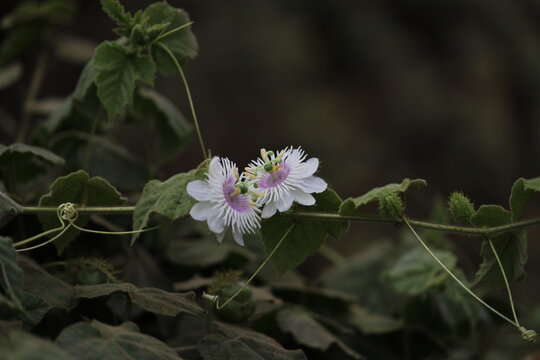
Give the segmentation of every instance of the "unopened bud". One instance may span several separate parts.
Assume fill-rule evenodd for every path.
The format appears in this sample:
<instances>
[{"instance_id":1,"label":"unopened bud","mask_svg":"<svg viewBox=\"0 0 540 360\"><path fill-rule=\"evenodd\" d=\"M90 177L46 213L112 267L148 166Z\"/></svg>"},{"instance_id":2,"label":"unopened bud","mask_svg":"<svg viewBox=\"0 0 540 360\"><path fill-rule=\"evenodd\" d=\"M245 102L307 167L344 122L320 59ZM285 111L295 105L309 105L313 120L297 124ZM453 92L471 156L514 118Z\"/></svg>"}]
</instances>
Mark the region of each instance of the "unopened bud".
<instances>
[{"instance_id":1,"label":"unopened bud","mask_svg":"<svg viewBox=\"0 0 540 360\"><path fill-rule=\"evenodd\" d=\"M379 209L380 213L384 218L394 220L399 219L403 215L404 209L404 205L403 201L396 193L390 192L385 192L378 196L379 205Z\"/></svg>"},{"instance_id":2,"label":"unopened bud","mask_svg":"<svg viewBox=\"0 0 540 360\"><path fill-rule=\"evenodd\" d=\"M470 200L467 196L460 192L453 192L450 197L448 203L448 207L451 215L454 221L459 224L466 225L470 224L471 219L475 211L474 206Z\"/></svg>"},{"instance_id":3,"label":"unopened bud","mask_svg":"<svg viewBox=\"0 0 540 360\"><path fill-rule=\"evenodd\" d=\"M264 166L264 170L267 172L269 172L273 170L274 166L270 163L266 163Z\"/></svg>"}]
</instances>

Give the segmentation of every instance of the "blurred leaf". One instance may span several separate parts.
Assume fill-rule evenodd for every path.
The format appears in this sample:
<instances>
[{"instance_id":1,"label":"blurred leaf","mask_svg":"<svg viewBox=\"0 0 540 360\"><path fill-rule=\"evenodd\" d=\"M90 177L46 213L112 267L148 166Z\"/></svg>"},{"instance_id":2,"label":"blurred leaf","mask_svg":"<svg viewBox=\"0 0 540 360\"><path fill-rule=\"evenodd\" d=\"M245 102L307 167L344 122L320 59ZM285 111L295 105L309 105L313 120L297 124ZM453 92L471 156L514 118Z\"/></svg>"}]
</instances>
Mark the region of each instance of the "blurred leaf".
<instances>
[{"instance_id":1,"label":"blurred leaf","mask_svg":"<svg viewBox=\"0 0 540 360\"><path fill-rule=\"evenodd\" d=\"M164 2L151 4L144 12L142 16L147 18L147 26L149 26L166 23L170 24L162 31L165 33L186 24L190 22L187 12L181 9L175 8ZM198 53L198 45L195 37L189 27L173 33L160 40L159 43L167 46L176 58L179 64L183 64L186 60L195 58ZM167 53L158 46L154 45L152 48L152 55L156 63L158 71L165 75L170 75L177 72L176 66Z\"/></svg>"},{"instance_id":2,"label":"blurred leaf","mask_svg":"<svg viewBox=\"0 0 540 360\"><path fill-rule=\"evenodd\" d=\"M128 294L132 302L140 306L147 311L157 314L171 316L175 316L184 312L194 315L202 314L203 310L195 301L195 295L193 292L185 293L173 293L155 288L136 288L133 284L127 283L110 284L89 285L79 285L75 286L76 297L91 298L106 296L119 291Z\"/></svg>"},{"instance_id":3,"label":"blurred leaf","mask_svg":"<svg viewBox=\"0 0 540 360\"><path fill-rule=\"evenodd\" d=\"M53 165L63 165L65 160L48 150L43 148L19 143L15 143L7 147L1 144L0 145L0 168L5 173L16 172L13 174L17 182L25 182L41 174L46 170L46 166Z\"/></svg>"},{"instance_id":4,"label":"blurred leaf","mask_svg":"<svg viewBox=\"0 0 540 360\"><path fill-rule=\"evenodd\" d=\"M318 219L294 219L290 217L273 216L272 218L264 220L262 224L262 237L267 254L271 252L282 238L290 227L294 225L294 227L283 242L281 246L274 254L271 261L278 271L281 274L296 267L305 261L307 257L316 252L323 243L328 235L338 238L348 228L348 222L342 221L326 221ZM299 206L299 209L310 212L322 212L337 213L342 202L338 195L331 189L327 189L323 193L317 194L313 194L316 200L316 205L305 207Z\"/></svg>"},{"instance_id":5,"label":"blurred leaf","mask_svg":"<svg viewBox=\"0 0 540 360\"><path fill-rule=\"evenodd\" d=\"M77 303L73 286L55 277L47 272L30 258L23 256L19 256L19 264L24 271L23 276L23 290L32 295L42 298L54 308L60 308L68 311L74 308Z\"/></svg>"},{"instance_id":6,"label":"blurred leaf","mask_svg":"<svg viewBox=\"0 0 540 360\"><path fill-rule=\"evenodd\" d=\"M40 297L24 292L22 296L21 301L22 305L25 310L26 314L22 318L23 322L30 327L34 327L36 325L40 323L44 316L51 308L51 307L47 301Z\"/></svg>"},{"instance_id":7,"label":"blurred leaf","mask_svg":"<svg viewBox=\"0 0 540 360\"><path fill-rule=\"evenodd\" d=\"M249 359L258 360L308 360L301 350L286 350L277 342L273 339L263 334L231 325L227 325L220 323L216 323L216 327L219 333L206 335L199 342L199 350L204 360L245 360Z\"/></svg>"},{"instance_id":8,"label":"blurred leaf","mask_svg":"<svg viewBox=\"0 0 540 360\"><path fill-rule=\"evenodd\" d=\"M399 330L403 328L403 323L401 320L388 316L373 312L365 308L358 305L351 305L350 309L351 313L350 322L364 334L368 335L375 334L383 334Z\"/></svg>"},{"instance_id":9,"label":"blurred leaf","mask_svg":"<svg viewBox=\"0 0 540 360\"><path fill-rule=\"evenodd\" d=\"M97 43L93 39L84 38L70 34L58 34L55 38L56 39L54 51L56 57L64 61L76 64L84 64L91 60L93 56L95 48L97 47Z\"/></svg>"},{"instance_id":10,"label":"blurred leaf","mask_svg":"<svg viewBox=\"0 0 540 360\"><path fill-rule=\"evenodd\" d=\"M96 83L98 96L108 113L109 119L113 119L117 115L124 109L126 105L132 101L136 81L139 80L149 85L153 86L156 69L156 65L150 56L139 54L118 43L112 42L104 42L96 48L95 56L93 65L97 71Z\"/></svg>"},{"instance_id":11,"label":"blurred leaf","mask_svg":"<svg viewBox=\"0 0 540 360\"><path fill-rule=\"evenodd\" d=\"M9 87L15 83L19 80L22 74L23 70L21 64L17 62L4 66L0 68L0 90L2 90Z\"/></svg>"},{"instance_id":12,"label":"blurred leaf","mask_svg":"<svg viewBox=\"0 0 540 360\"><path fill-rule=\"evenodd\" d=\"M144 87L140 87L136 92L136 99L134 103L134 108L131 115L147 125L156 135L155 147L157 148L156 165L172 160L182 151L189 142L194 128L186 120L175 105L169 100L152 89Z\"/></svg>"},{"instance_id":13,"label":"blurred leaf","mask_svg":"<svg viewBox=\"0 0 540 360\"><path fill-rule=\"evenodd\" d=\"M156 180L152 180L146 184L140 198L135 207L133 215L133 230L139 230L145 228L153 215L156 214L162 215L170 221L174 221L182 218L186 216L196 202L186 191L186 187L189 182L195 180L204 180L208 170L208 159L200 164L198 168L186 173L181 173L174 176L163 182ZM131 243L136 241L140 234L138 233L133 235Z\"/></svg>"},{"instance_id":14,"label":"blurred leaf","mask_svg":"<svg viewBox=\"0 0 540 360\"><path fill-rule=\"evenodd\" d=\"M510 284L520 281L525 277L525 273L524 266L527 261L527 233L523 230L508 232L491 237L492 242L502 263L505 273ZM476 274L473 282L473 286L481 288L500 288L505 287L504 279L496 259L487 239L482 242L481 253L483 260ZM479 227L490 227L504 225L511 223L512 214L508 211L501 207L496 205L482 205L475 214L471 221L474 226Z\"/></svg>"},{"instance_id":15,"label":"blurred leaf","mask_svg":"<svg viewBox=\"0 0 540 360\"><path fill-rule=\"evenodd\" d=\"M64 203L69 202L77 204L81 206L117 206L122 204L125 200L122 196L111 184L101 177L90 177L85 171L80 170L59 178L52 184L49 193L44 195L40 198L39 205L47 207L56 207ZM60 255L73 239L79 234L79 230L74 228L70 228L59 238L54 243L57 249ZM45 230L51 229L59 226L60 222L56 214L39 214L38 216ZM80 215L75 223L79 226L84 227L88 221L89 215Z\"/></svg>"},{"instance_id":16,"label":"blurred leaf","mask_svg":"<svg viewBox=\"0 0 540 360\"><path fill-rule=\"evenodd\" d=\"M169 242L168 248L165 255L172 264L190 267L201 268L205 268L224 263L229 257L239 257L244 260L249 261L256 261L255 255L248 250L235 244L229 244L225 243L221 244L217 243L214 239L202 239L195 241L182 241L178 240Z\"/></svg>"},{"instance_id":17,"label":"blurred leaf","mask_svg":"<svg viewBox=\"0 0 540 360\"><path fill-rule=\"evenodd\" d=\"M77 359L84 360L120 359L131 360L176 360L180 359L173 349L157 339L139 332L137 325L129 322L118 326L111 326L94 320L90 323L82 322L77 323L66 328L61 332L55 342L58 346Z\"/></svg>"},{"instance_id":18,"label":"blurred leaf","mask_svg":"<svg viewBox=\"0 0 540 360\"><path fill-rule=\"evenodd\" d=\"M442 285L449 276L439 264L422 248L416 248L402 256L390 270L386 273L386 277L396 291L408 295L418 295ZM458 259L450 252L442 250L433 250L437 257L452 271L455 267Z\"/></svg>"},{"instance_id":19,"label":"blurred leaf","mask_svg":"<svg viewBox=\"0 0 540 360\"><path fill-rule=\"evenodd\" d=\"M301 345L320 350L324 352L328 350L332 345L336 345L343 351L345 356L341 359L365 359L353 351L338 338L331 333L311 317L299 309L286 308L278 312L276 316L276 321L283 332L292 334L297 343Z\"/></svg>"},{"instance_id":20,"label":"blurred leaf","mask_svg":"<svg viewBox=\"0 0 540 360\"><path fill-rule=\"evenodd\" d=\"M23 272L19 265L18 265L16 253L11 238L0 236L0 316L4 318L6 317L10 318L12 316L23 312L23 308L21 304L21 299L23 294L22 287L22 276Z\"/></svg>"},{"instance_id":21,"label":"blurred leaf","mask_svg":"<svg viewBox=\"0 0 540 360\"><path fill-rule=\"evenodd\" d=\"M10 221L14 217L22 213L22 207L16 202L2 192L0 192L0 228L1 228Z\"/></svg>"},{"instance_id":22,"label":"blurred leaf","mask_svg":"<svg viewBox=\"0 0 540 360\"><path fill-rule=\"evenodd\" d=\"M49 340L43 339L29 333L18 330L14 330L0 336L0 354L3 359L16 360L74 360L76 359L69 355Z\"/></svg>"},{"instance_id":23,"label":"blurred leaf","mask_svg":"<svg viewBox=\"0 0 540 360\"><path fill-rule=\"evenodd\" d=\"M339 213L345 215L352 215L361 207L378 200L379 196L384 193L390 192L399 195L404 193L410 189L413 189L426 186L426 181L422 179L418 179L412 180L408 179L404 179L400 184L392 183L382 187L378 187L371 190L362 196L355 198L349 198L344 201L340 208Z\"/></svg>"},{"instance_id":24,"label":"blurred leaf","mask_svg":"<svg viewBox=\"0 0 540 360\"><path fill-rule=\"evenodd\" d=\"M512 221L516 221L520 215L523 208L533 194L540 191L540 177L532 179L527 179L521 178L517 180L514 184L512 188L510 199L510 207L512 211Z\"/></svg>"}]
</instances>

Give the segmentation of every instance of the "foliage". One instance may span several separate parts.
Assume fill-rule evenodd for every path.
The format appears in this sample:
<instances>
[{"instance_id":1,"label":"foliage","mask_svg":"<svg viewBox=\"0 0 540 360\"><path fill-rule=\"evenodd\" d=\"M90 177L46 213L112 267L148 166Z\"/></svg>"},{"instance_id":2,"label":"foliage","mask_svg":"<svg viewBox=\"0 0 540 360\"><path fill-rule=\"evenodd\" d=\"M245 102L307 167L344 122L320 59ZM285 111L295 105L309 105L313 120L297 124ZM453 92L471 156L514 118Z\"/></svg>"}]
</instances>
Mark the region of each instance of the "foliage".
<instances>
[{"instance_id":1,"label":"foliage","mask_svg":"<svg viewBox=\"0 0 540 360\"><path fill-rule=\"evenodd\" d=\"M534 194L540 190L540 178L518 179L512 187L508 210L498 204L475 207L464 194L457 192L450 197L447 212L432 222L409 220L406 198L412 190L427 186L425 179L405 180L368 190L364 195L344 199L332 188L314 194L315 205L297 205L262 221L260 233L246 235L246 247L238 247L227 235L224 244L218 243L207 227L188 218L197 200L190 195L188 183L208 179L211 159L203 159L195 169L184 169L165 180L162 167L183 154L198 128L194 111L192 125L173 101L161 94L156 78L176 74L187 84L183 69L199 52L187 12L162 1L130 14L118 0L100 0L103 10L115 24L118 38L102 42L85 65L74 88L58 109L36 123L31 132L23 129L11 145L0 145L0 227L7 236L0 236L0 354L10 359L108 359L264 359L268 360L450 358L469 344L470 358L481 357L487 350L486 338L496 342L504 332L497 316L470 295L470 287L501 313L510 314L514 308L501 305L507 298L494 291L523 280L527 258L527 227L539 223L539 219L522 219ZM18 62L27 51L47 51L49 35L75 15L71 1L51 0L39 3L23 1L2 22L8 33L0 49L0 88L29 80L18 73ZM404 228L391 239L382 236L356 254L339 255L328 246L346 234L352 222L372 221ZM445 235L434 235L433 230L461 233L481 239L481 263L475 273ZM146 146L146 163L135 157L117 135L130 126L138 129ZM23 98L21 122L30 127L28 104L37 100ZM307 261L320 271L311 274L300 266ZM280 169L275 155L263 168ZM378 215L369 214L371 204L378 204ZM445 223L449 214L460 226ZM45 246L52 240L57 252ZM238 187L234 190L244 194L250 190ZM424 228L417 239L414 229Z\"/></svg>"}]
</instances>

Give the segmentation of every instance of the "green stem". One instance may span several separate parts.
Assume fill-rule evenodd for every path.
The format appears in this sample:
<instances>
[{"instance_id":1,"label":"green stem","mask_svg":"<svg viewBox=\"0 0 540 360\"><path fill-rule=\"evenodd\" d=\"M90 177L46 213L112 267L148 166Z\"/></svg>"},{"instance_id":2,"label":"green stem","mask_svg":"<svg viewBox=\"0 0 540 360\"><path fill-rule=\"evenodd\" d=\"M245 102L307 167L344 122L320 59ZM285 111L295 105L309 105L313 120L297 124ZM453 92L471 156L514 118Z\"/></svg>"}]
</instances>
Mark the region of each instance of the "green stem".
<instances>
[{"instance_id":1,"label":"green stem","mask_svg":"<svg viewBox=\"0 0 540 360\"><path fill-rule=\"evenodd\" d=\"M540 224L540 218L535 218L505 225L492 227L486 227L478 228L439 224L416 220L408 220L410 224L418 228L480 236L483 236L517 230L527 227ZM347 215L343 215L332 213L320 213L301 211L290 211L276 215L287 217L302 219L314 219L336 221L352 221L382 223L397 225L406 224L401 220L391 220L376 216ZM77 207L77 211L82 214L132 214L135 208L134 206L119 206L117 207ZM23 209L23 214L32 214L55 213L58 209L54 207L25 206Z\"/></svg>"},{"instance_id":2,"label":"green stem","mask_svg":"<svg viewBox=\"0 0 540 360\"><path fill-rule=\"evenodd\" d=\"M63 225L60 227L54 228L41 233L34 236L21 241L13 244L14 247L18 247L34 241L35 240L62 230L64 229L65 225Z\"/></svg>"},{"instance_id":3,"label":"green stem","mask_svg":"<svg viewBox=\"0 0 540 360\"><path fill-rule=\"evenodd\" d=\"M325 244L323 244L319 249L319 253L330 262L334 265L337 266L344 264L346 262L346 258L338 252L329 246Z\"/></svg>"},{"instance_id":4,"label":"green stem","mask_svg":"<svg viewBox=\"0 0 540 360\"><path fill-rule=\"evenodd\" d=\"M181 66L176 58L169 48L165 45L161 43L157 42L156 45L162 48L169 56L174 63L182 79L185 89L190 107L196 130L201 148L204 159L208 158L206 149L200 129L193 101L188 83L185 75Z\"/></svg>"},{"instance_id":5,"label":"green stem","mask_svg":"<svg viewBox=\"0 0 540 360\"><path fill-rule=\"evenodd\" d=\"M240 289L221 305L219 303L219 297L217 298L216 303L216 309L220 309L224 307L237 297L244 289L248 285L251 283L251 282L265 266L269 261L294 227L294 222L286 231L282 237L270 253L258 268L247 281L240 288Z\"/></svg>"},{"instance_id":6,"label":"green stem","mask_svg":"<svg viewBox=\"0 0 540 360\"><path fill-rule=\"evenodd\" d=\"M47 241L31 247L20 249L16 249L17 252L22 252L31 250L42 247L54 241L62 235L71 227L72 223L70 223L59 233L55 236Z\"/></svg>"},{"instance_id":7,"label":"green stem","mask_svg":"<svg viewBox=\"0 0 540 360\"><path fill-rule=\"evenodd\" d=\"M474 298L487 308L499 316L513 325L520 329L520 325L504 315L492 307L479 297L473 292L458 278L452 272L435 254L420 237L416 232L409 221L405 216L402 216L403 223L404 223L415 237L430 255L448 274L450 276L468 293Z\"/></svg>"},{"instance_id":8,"label":"green stem","mask_svg":"<svg viewBox=\"0 0 540 360\"><path fill-rule=\"evenodd\" d=\"M155 43L162 39L171 35L181 30L190 26L194 23L192 20L191 22L184 24L178 27L160 35L155 39L151 42L154 43Z\"/></svg>"},{"instance_id":9,"label":"green stem","mask_svg":"<svg viewBox=\"0 0 540 360\"><path fill-rule=\"evenodd\" d=\"M515 308L513 298L508 280L503 266L496 250L491 239L487 239L498 264L500 270L502 274L504 280L510 303L513 316L516 324L520 327L520 325Z\"/></svg>"}]
</instances>

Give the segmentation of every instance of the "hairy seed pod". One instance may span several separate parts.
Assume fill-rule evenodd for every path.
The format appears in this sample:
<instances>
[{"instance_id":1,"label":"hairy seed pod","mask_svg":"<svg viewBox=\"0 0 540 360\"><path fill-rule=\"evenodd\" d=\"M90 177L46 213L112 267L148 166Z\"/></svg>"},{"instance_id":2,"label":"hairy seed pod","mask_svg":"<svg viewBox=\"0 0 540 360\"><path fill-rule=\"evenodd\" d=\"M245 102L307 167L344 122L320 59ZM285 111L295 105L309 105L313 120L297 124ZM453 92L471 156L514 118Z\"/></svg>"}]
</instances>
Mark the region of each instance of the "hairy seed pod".
<instances>
[{"instance_id":1,"label":"hairy seed pod","mask_svg":"<svg viewBox=\"0 0 540 360\"><path fill-rule=\"evenodd\" d=\"M469 225L472 217L475 211L474 206L468 197L461 192L453 192L450 197L448 203L448 207L453 220L457 223L463 225Z\"/></svg>"},{"instance_id":2,"label":"hairy seed pod","mask_svg":"<svg viewBox=\"0 0 540 360\"><path fill-rule=\"evenodd\" d=\"M401 218L404 212L405 207L402 198L395 193L391 192L385 192L380 194L378 198L379 204L379 209L381 216L387 219L394 220Z\"/></svg>"},{"instance_id":3,"label":"hairy seed pod","mask_svg":"<svg viewBox=\"0 0 540 360\"><path fill-rule=\"evenodd\" d=\"M256 302L253 296L251 289L245 287L240 292L230 303L220 309L216 309L216 315L222 320L233 323L241 323L246 321L254 314L256 307ZM242 288L242 282L237 282L222 288L218 293L221 304L226 301Z\"/></svg>"}]
</instances>

